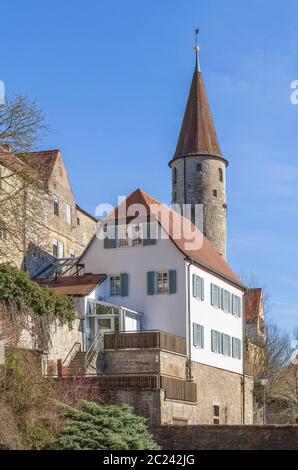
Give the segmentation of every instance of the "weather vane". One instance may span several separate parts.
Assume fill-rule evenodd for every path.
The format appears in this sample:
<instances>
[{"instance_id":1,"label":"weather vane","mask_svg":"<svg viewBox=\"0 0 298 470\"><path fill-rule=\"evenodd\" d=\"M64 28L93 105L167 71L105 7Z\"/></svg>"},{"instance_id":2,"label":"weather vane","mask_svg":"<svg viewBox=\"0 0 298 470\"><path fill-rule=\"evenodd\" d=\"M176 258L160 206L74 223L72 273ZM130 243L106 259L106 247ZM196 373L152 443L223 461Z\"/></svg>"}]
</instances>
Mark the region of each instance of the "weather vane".
<instances>
[{"instance_id":1,"label":"weather vane","mask_svg":"<svg viewBox=\"0 0 298 470\"><path fill-rule=\"evenodd\" d=\"M197 71L200 71L199 59L198 57L200 49L199 50L198 41L199 29L198 27L194 29L195 35L195 48L194 48L196 56L196 67Z\"/></svg>"}]
</instances>

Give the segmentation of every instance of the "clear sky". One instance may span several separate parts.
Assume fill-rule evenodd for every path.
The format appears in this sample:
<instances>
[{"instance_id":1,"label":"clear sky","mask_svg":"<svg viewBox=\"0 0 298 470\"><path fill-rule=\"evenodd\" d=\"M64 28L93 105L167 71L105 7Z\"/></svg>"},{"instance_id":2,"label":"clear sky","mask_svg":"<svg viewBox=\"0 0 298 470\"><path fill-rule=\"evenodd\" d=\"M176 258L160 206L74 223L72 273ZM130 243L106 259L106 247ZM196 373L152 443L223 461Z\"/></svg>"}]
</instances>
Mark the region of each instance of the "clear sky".
<instances>
[{"instance_id":1,"label":"clear sky","mask_svg":"<svg viewBox=\"0 0 298 470\"><path fill-rule=\"evenodd\" d=\"M271 317L289 331L298 323L298 250L297 246L298 214L297 180L298 176L298 107L290 103L290 83L298 78L298 9L296 0L125 0L43 0L2 0L0 4L1 32L1 53L0 80L4 80L8 96L19 92L35 99L46 114L53 131L41 145L41 149L58 148L62 150L77 200L81 206L94 213L96 205L103 202L116 203L118 195L127 195L139 186L161 201L169 203L171 198L171 175L167 164L174 152L194 65L193 42L193 27L200 25L201 64L223 154L231 162L228 171L228 214L229 260L235 271L252 273L270 292L273 306Z\"/></svg>"}]
</instances>

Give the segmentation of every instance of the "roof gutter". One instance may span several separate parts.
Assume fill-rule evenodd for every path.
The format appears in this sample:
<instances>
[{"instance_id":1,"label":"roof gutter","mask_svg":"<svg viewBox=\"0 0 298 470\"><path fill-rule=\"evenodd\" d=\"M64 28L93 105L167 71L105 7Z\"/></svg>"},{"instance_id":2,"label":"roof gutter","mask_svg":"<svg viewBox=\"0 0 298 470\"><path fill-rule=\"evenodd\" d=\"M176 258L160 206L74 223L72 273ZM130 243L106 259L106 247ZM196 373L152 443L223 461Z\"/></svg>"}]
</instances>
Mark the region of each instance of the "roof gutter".
<instances>
[{"instance_id":1,"label":"roof gutter","mask_svg":"<svg viewBox=\"0 0 298 470\"><path fill-rule=\"evenodd\" d=\"M231 283L236 286L241 288L242 290L246 291L247 289L247 287L243 284L240 282L235 281L234 279L211 267L210 266L198 261L195 259L191 257L186 257L185 260L187 261L191 261L191 263L203 268L214 274L223 278Z\"/></svg>"}]
</instances>

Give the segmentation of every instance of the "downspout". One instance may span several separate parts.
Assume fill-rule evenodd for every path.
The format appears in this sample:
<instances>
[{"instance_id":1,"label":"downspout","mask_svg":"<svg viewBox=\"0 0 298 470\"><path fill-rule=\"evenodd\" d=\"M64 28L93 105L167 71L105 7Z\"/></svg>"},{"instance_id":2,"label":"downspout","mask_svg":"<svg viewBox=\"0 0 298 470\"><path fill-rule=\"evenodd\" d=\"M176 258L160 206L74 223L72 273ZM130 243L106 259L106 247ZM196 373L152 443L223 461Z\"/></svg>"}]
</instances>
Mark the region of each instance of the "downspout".
<instances>
[{"instance_id":1,"label":"downspout","mask_svg":"<svg viewBox=\"0 0 298 470\"><path fill-rule=\"evenodd\" d=\"M245 397L246 399L245 392L245 366L246 360L245 362L246 356L246 341L245 320L246 316L245 307L245 294L244 292L242 303L242 330L243 334L242 343L242 366L243 370L242 377L242 416L243 414L242 424L245 425Z\"/></svg>"},{"instance_id":2,"label":"downspout","mask_svg":"<svg viewBox=\"0 0 298 470\"><path fill-rule=\"evenodd\" d=\"M190 291L190 267L192 263L191 259L185 257L185 261L189 264L187 264L187 380L191 381L192 379L192 362L191 351L192 345L191 347L192 342L191 331L191 317L190 298L191 300Z\"/></svg>"}]
</instances>

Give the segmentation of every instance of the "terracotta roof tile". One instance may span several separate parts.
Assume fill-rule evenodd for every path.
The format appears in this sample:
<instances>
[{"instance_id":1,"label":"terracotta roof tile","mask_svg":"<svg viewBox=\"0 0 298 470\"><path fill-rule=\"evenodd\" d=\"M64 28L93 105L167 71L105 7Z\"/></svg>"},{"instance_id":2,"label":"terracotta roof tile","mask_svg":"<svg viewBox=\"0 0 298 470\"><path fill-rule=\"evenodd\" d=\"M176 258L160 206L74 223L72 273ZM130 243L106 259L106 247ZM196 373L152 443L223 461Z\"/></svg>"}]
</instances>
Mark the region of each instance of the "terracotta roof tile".
<instances>
[{"instance_id":1,"label":"terracotta roof tile","mask_svg":"<svg viewBox=\"0 0 298 470\"><path fill-rule=\"evenodd\" d=\"M222 256L216 250L204 235L189 220L170 209L140 189L137 189L107 216L107 220L115 218L117 224L118 213L121 220L124 204L126 204L126 211L134 204L140 204L144 206L148 217L154 215L162 227L181 252L187 257L192 258L200 264L211 270L228 278L232 281L244 287L240 280L233 271ZM182 235L178 238L175 235L183 225ZM168 219L169 223L165 223Z\"/></svg>"},{"instance_id":2,"label":"terracotta roof tile","mask_svg":"<svg viewBox=\"0 0 298 470\"><path fill-rule=\"evenodd\" d=\"M183 157L194 155L210 155L222 158L222 154L218 140L204 84L202 73L196 68L193 75L190 91L187 103L181 128L177 145L173 160Z\"/></svg>"},{"instance_id":3,"label":"terracotta roof tile","mask_svg":"<svg viewBox=\"0 0 298 470\"><path fill-rule=\"evenodd\" d=\"M51 282L47 279L36 279L35 281L42 285L46 285L57 293L72 296L85 296L90 294L98 284L101 284L106 278L106 274L86 274L81 276L73 276L59 277Z\"/></svg>"}]
</instances>

